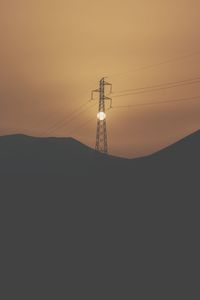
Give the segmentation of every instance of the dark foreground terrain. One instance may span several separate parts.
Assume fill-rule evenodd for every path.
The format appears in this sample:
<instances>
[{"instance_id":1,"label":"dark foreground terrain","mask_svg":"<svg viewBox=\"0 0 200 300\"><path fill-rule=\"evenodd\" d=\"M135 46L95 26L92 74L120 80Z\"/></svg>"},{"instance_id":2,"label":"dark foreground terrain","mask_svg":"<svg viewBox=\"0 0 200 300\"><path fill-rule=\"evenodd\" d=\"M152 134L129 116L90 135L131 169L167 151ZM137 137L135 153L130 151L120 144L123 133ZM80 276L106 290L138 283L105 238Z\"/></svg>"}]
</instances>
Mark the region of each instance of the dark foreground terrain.
<instances>
[{"instance_id":1,"label":"dark foreground terrain","mask_svg":"<svg viewBox=\"0 0 200 300\"><path fill-rule=\"evenodd\" d=\"M200 167L200 130L159 152L144 158L131 160L105 156L100 154L72 139L34 138L21 135L0 137L0 174L1 232L2 289L6 289L4 299L106 299L199 299L199 209L200 193L199 189Z\"/></svg>"}]
</instances>

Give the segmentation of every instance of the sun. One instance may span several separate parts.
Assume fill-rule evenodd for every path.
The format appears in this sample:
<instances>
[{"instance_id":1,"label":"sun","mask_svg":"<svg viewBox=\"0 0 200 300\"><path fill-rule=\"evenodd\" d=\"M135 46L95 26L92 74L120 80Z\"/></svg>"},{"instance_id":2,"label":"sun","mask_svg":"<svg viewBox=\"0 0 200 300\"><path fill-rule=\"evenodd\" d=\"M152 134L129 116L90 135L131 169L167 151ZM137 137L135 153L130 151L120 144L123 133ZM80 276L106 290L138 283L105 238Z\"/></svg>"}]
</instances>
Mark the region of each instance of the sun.
<instances>
[{"instance_id":1,"label":"sun","mask_svg":"<svg viewBox=\"0 0 200 300\"><path fill-rule=\"evenodd\" d=\"M100 121L103 121L106 117L106 116L105 112L98 112L97 117Z\"/></svg>"}]
</instances>

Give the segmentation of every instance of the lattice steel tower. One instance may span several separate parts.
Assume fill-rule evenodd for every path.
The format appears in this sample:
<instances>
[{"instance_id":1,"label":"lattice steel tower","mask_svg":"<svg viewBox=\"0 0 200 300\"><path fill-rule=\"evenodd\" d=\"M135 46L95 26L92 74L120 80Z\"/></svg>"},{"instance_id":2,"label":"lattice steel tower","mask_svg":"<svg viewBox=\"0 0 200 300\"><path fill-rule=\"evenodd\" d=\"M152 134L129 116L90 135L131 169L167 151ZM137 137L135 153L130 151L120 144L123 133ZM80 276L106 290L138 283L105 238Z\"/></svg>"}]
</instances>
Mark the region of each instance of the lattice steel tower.
<instances>
[{"instance_id":1,"label":"lattice steel tower","mask_svg":"<svg viewBox=\"0 0 200 300\"><path fill-rule=\"evenodd\" d=\"M105 111L106 109L105 104L105 100L110 100L110 109L112 106L112 99L106 96L105 95L105 87L106 85L110 86L110 93L112 93L112 84L109 83L105 81L105 78L102 78L99 83L99 88L95 90L92 91L91 99L93 100L93 94L94 92L98 92L99 94L99 104L97 118L97 122L96 139L95 150L104 153L108 154L107 130L106 125L106 115Z\"/></svg>"}]
</instances>

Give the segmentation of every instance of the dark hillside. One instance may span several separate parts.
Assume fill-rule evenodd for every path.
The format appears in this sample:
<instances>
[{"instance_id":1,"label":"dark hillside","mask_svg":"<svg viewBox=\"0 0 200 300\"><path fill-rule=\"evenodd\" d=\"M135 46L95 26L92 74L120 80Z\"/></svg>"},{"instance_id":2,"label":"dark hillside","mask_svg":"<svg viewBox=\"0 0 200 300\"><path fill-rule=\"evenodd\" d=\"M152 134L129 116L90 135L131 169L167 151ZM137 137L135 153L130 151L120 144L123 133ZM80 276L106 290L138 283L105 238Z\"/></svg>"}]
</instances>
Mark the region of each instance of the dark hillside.
<instances>
[{"instance_id":1,"label":"dark hillside","mask_svg":"<svg viewBox=\"0 0 200 300\"><path fill-rule=\"evenodd\" d=\"M13 135L0 137L0 174L4 175L6 173L10 174L15 173L19 174L28 173L45 173L49 174L58 173L68 176L83 176L88 175L94 177L102 174L106 175L111 174L114 176L120 175L124 178L134 178L141 174L144 176L146 174L154 176L158 170L166 176L170 171L176 173L190 171L198 171L197 169L200 164L199 154L200 152L200 130L193 134L162 150L150 156L142 158L129 160L101 154L71 138L42 138L30 137L22 135Z\"/></svg>"},{"instance_id":2,"label":"dark hillside","mask_svg":"<svg viewBox=\"0 0 200 300\"><path fill-rule=\"evenodd\" d=\"M147 157L130 160L101 155L72 139L40 138L33 138L19 135L0 137L0 167L1 179L0 186L1 235L1 257L5 265L4 278L12 278L6 287L7 293L3 299L73 299L103 300L118 299L156 300L183 299L198 299L197 292L198 282L197 278L199 254L199 209L200 193L199 189L200 145L200 130L161 151Z\"/></svg>"},{"instance_id":3,"label":"dark hillside","mask_svg":"<svg viewBox=\"0 0 200 300\"><path fill-rule=\"evenodd\" d=\"M39 138L20 135L15 135L9 136L0 137L0 174L9 173L16 173L20 174L27 173L52 173L57 172L61 174L65 174L66 176L95 175L104 168L108 171L114 169L118 166L126 165L126 160L109 156L103 155L84 145L72 138Z\"/></svg>"}]
</instances>

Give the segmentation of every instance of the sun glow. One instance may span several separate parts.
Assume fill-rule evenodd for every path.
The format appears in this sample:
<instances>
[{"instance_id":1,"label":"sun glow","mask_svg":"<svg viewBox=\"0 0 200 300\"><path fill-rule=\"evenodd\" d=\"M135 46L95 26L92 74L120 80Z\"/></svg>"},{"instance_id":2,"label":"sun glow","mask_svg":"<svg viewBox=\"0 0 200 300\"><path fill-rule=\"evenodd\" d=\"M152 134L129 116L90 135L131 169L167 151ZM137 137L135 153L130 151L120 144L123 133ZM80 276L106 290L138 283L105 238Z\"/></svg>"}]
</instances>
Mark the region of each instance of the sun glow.
<instances>
[{"instance_id":1,"label":"sun glow","mask_svg":"<svg viewBox=\"0 0 200 300\"><path fill-rule=\"evenodd\" d=\"M106 116L105 112L98 112L97 117L100 121L103 121L106 117Z\"/></svg>"}]
</instances>

